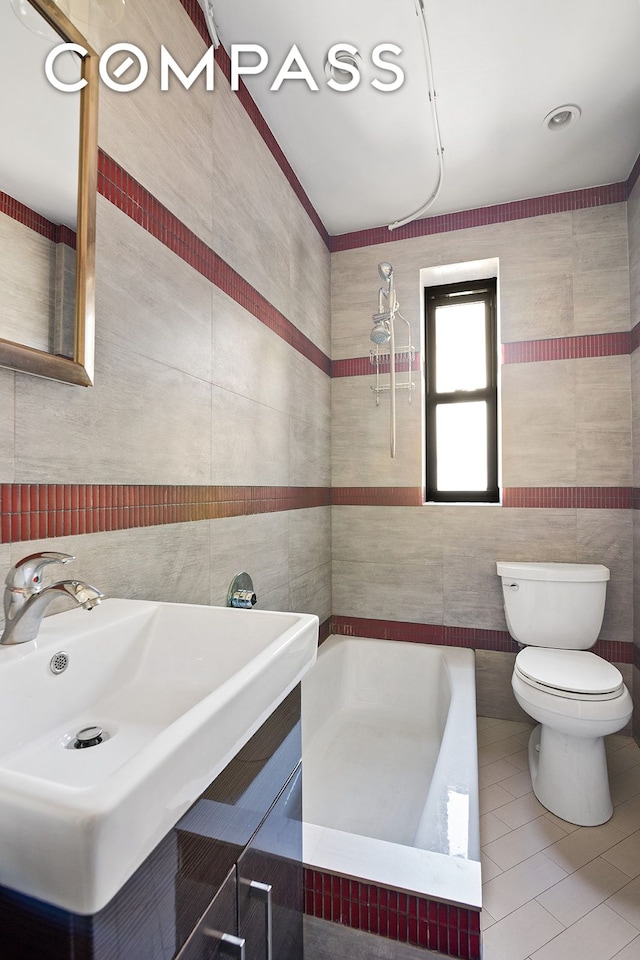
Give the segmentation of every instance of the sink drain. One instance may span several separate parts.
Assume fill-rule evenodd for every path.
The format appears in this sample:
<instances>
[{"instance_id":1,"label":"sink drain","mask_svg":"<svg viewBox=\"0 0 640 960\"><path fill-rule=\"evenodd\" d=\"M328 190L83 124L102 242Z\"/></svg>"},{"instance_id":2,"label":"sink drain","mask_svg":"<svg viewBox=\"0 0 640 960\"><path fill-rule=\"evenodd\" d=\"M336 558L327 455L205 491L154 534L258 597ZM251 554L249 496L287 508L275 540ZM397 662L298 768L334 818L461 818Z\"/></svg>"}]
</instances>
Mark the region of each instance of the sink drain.
<instances>
[{"instance_id":1,"label":"sink drain","mask_svg":"<svg viewBox=\"0 0 640 960\"><path fill-rule=\"evenodd\" d=\"M83 749L95 746L103 742L104 740L109 739L109 734L100 727L96 725L92 725L84 728L76 733L75 739L71 745L74 749Z\"/></svg>"}]
</instances>

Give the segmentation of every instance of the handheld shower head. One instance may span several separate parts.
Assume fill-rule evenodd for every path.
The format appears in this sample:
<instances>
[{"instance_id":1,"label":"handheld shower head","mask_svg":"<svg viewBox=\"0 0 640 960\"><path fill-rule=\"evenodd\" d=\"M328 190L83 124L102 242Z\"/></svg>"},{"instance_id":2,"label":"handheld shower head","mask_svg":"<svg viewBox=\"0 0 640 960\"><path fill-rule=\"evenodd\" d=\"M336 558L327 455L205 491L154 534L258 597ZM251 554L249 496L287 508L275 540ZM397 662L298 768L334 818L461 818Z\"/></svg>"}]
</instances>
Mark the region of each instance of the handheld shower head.
<instances>
[{"instance_id":1,"label":"handheld shower head","mask_svg":"<svg viewBox=\"0 0 640 960\"><path fill-rule=\"evenodd\" d=\"M393 268L390 263L385 261L378 264L378 272L380 277L384 282L389 283L391 282L393 275Z\"/></svg>"}]
</instances>

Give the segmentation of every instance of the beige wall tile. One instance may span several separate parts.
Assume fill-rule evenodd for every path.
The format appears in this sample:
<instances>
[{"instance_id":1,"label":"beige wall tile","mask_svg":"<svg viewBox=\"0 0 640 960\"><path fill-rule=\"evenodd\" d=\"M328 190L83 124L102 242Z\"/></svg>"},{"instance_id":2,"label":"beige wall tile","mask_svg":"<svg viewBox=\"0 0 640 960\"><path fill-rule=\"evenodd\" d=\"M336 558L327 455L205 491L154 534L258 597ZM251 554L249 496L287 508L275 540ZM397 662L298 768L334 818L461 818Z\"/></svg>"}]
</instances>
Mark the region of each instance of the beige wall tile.
<instances>
[{"instance_id":1,"label":"beige wall tile","mask_svg":"<svg viewBox=\"0 0 640 960\"><path fill-rule=\"evenodd\" d=\"M217 484L275 485L288 485L290 473L289 416L270 407L214 386L212 390L212 449L211 482Z\"/></svg>"},{"instance_id":2,"label":"beige wall tile","mask_svg":"<svg viewBox=\"0 0 640 960\"><path fill-rule=\"evenodd\" d=\"M333 561L333 611L335 615L437 624L443 624L443 577L441 564L433 561L415 564L388 564L383 560L376 562Z\"/></svg>"},{"instance_id":3,"label":"beige wall tile","mask_svg":"<svg viewBox=\"0 0 640 960\"><path fill-rule=\"evenodd\" d=\"M332 386L332 486L420 486L422 482L422 411L417 396L412 404L405 403L400 397L397 406L397 442L395 459L391 459L389 452L389 412L388 397L383 396L378 408L370 388L374 379L366 376L334 379Z\"/></svg>"},{"instance_id":4,"label":"beige wall tile","mask_svg":"<svg viewBox=\"0 0 640 960\"><path fill-rule=\"evenodd\" d=\"M211 377L211 284L197 272L108 201L99 196L97 208L96 269L97 335L97 363L103 341L108 341L110 350L123 357L138 355L175 368L204 381Z\"/></svg>"},{"instance_id":5,"label":"beige wall tile","mask_svg":"<svg viewBox=\"0 0 640 960\"><path fill-rule=\"evenodd\" d=\"M290 511L288 515L289 555L290 575L295 578L325 565L331 560L331 508L323 507Z\"/></svg>"},{"instance_id":6,"label":"beige wall tile","mask_svg":"<svg viewBox=\"0 0 640 960\"><path fill-rule=\"evenodd\" d=\"M0 367L0 409L3 413L0 417L0 482L12 482L14 478L15 409L15 380L23 375L15 373L11 370Z\"/></svg>"},{"instance_id":7,"label":"beige wall tile","mask_svg":"<svg viewBox=\"0 0 640 960\"><path fill-rule=\"evenodd\" d=\"M478 628L492 630L506 630L502 593L500 581L496 574L495 561L475 555L471 557L447 557L444 569L443 585L444 599L444 621L447 625Z\"/></svg>"},{"instance_id":8,"label":"beige wall tile","mask_svg":"<svg viewBox=\"0 0 640 960\"><path fill-rule=\"evenodd\" d=\"M328 487L331 483L331 439L330 432L292 416L290 420L290 483L297 486L317 486Z\"/></svg>"},{"instance_id":9,"label":"beige wall tile","mask_svg":"<svg viewBox=\"0 0 640 960\"><path fill-rule=\"evenodd\" d=\"M260 608L264 608L263 597L285 586L288 594L289 564L289 545L288 518L286 512L228 518L209 522L210 534L211 602L218 605L225 605L229 586L234 576L241 571L246 571L252 578Z\"/></svg>"},{"instance_id":10,"label":"beige wall tile","mask_svg":"<svg viewBox=\"0 0 640 960\"><path fill-rule=\"evenodd\" d=\"M576 361L560 361L505 365L502 372L502 412L503 482L505 486L540 486L577 485L576 426Z\"/></svg>"},{"instance_id":11,"label":"beige wall tile","mask_svg":"<svg viewBox=\"0 0 640 960\"><path fill-rule=\"evenodd\" d=\"M97 337L96 378L95 386L86 390L33 377L16 377L16 417L21 426L16 455L16 482L142 483L210 483L211 437L211 389L208 384L173 368L138 355L124 353L104 340L100 332Z\"/></svg>"},{"instance_id":12,"label":"beige wall tile","mask_svg":"<svg viewBox=\"0 0 640 960\"><path fill-rule=\"evenodd\" d=\"M321 624L331 616L331 563L326 563L298 576L292 571L289 584L290 609L303 613L311 613L317 615Z\"/></svg>"},{"instance_id":13,"label":"beige wall tile","mask_svg":"<svg viewBox=\"0 0 640 960\"><path fill-rule=\"evenodd\" d=\"M479 715L497 717L510 720L527 721L531 719L516 702L511 686L511 678L517 649L514 644L514 653L494 651L477 650L475 654L476 664L476 689L477 711ZM511 765L511 774L517 774L518 768Z\"/></svg>"},{"instance_id":14,"label":"beige wall tile","mask_svg":"<svg viewBox=\"0 0 640 960\"><path fill-rule=\"evenodd\" d=\"M579 510L577 514L577 562L605 564L611 570L611 578L607 586L607 597L604 620L601 635L603 639L631 641L633 632L633 552L632 519L628 511L616 510Z\"/></svg>"},{"instance_id":15,"label":"beige wall tile","mask_svg":"<svg viewBox=\"0 0 640 960\"><path fill-rule=\"evenodd\" d=\"M442 538L441 511L425 507L415 507L334 506L332 510L333 524L333 559L365 562L375 560L388 563L419 563L426 560L442 562L443 543Z\"/></svg>"}]
</instances>

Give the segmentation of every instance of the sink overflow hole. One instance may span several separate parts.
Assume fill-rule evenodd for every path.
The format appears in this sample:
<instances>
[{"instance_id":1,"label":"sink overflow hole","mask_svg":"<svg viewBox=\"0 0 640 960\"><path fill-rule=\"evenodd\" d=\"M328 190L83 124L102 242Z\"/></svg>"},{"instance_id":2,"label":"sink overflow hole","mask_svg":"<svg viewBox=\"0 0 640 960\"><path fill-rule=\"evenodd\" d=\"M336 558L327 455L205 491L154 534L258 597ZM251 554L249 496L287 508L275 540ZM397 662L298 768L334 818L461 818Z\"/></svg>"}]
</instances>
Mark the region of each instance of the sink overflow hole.
<instances>
[{"instance_id":1,"label":"sink overflow hole","mask_svg":"<svg viewBox=\"0 0 640 960\"><path fill-rule=\"evenodd\" d=\"M65 671L69 663L69 655L65 652L62 651L55 654L50 661L50 668L52 673L57 675Z\"/></svg>"}]
</instances>

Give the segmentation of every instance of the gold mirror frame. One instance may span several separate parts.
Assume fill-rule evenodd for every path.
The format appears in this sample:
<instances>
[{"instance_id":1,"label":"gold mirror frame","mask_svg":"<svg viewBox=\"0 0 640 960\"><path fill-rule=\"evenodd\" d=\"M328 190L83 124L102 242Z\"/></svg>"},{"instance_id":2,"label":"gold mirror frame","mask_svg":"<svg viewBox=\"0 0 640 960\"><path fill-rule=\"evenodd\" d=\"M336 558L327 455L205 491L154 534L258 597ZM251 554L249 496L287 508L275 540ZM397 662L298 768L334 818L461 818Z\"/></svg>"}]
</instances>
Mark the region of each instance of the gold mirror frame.
<instances>
[{"instance_id":1,"label":"gold mirror frame","mask_svg":"<svg viewBox=\"0 0 640 960\"><path fill-rule=\"evenodd\" d=\"M0 338L0 365L46 378L86 386L93 386L94 372L95 317L95 244L98 142L98 55L88 44L85 38L52 0L28 0L61 37L61 41L80 44L88 52L82 58L81 75L87 82L80 95L79 153L78 176L78 204L76 240L75 330L73 359L54 355L38 349Z\"/></svg>"}]
</instances>

